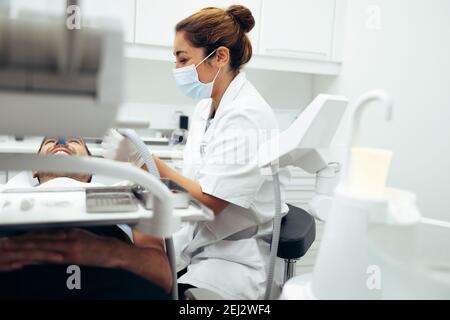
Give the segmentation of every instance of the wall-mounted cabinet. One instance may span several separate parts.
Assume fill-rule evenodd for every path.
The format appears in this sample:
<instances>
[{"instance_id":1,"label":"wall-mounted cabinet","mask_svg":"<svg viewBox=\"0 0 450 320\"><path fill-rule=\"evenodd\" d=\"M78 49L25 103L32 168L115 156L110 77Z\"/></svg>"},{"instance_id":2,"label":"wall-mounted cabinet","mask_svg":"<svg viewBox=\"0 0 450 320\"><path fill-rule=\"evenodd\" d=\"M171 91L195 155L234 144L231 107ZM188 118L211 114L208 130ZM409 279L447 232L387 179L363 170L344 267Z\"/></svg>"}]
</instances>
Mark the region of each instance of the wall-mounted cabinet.
<instances>
[{"instance_id":1,"label":"wall-mounted cabinet","mask_svg":"<svg viewBox=\"0 0 450 320\"><path fill-rule=\"evenodd\" d=\"M53 15L63 15L65 11L65 1L57 0L9 0L10 14L11 17L17 17L19 14L29 12L38 12Z\"/></svg>"},{"instance_id":2,"label":"wall-mounted cabinet","mask_svg":"<svg viewBox=\"0 0 450 320\"><path fill-rule=\"evenodd\" d=\"M317 1L305 0L264 0L262 9L261 24L260 54L266 56L286 57L304 59L324 61L330 61L333 48L333 43L334 25L336 10L336 0L321 0Z\"/></svg>"},{"instance_id":3,"label":"wall-mounted cabinet","mask_svg":"<svg viewBox=\"0 0 450 320\"><path fill-rule=\"evenodd\" d=\"M124 29L124 34L125 42L130 43L134 43L135 37L135 13L136 15L135 1L125 0L81 0L81 6L82 18L87 17L88 19L105 18L119 19Z\"/></svg>"},{"instance_id":4,"label":"wall-mounted cabinet","mask_svg":"<svg viewBox=\"0 0 450 320\"><path fill-rule=\"evenodd\" d=\"M158 1L136 0L136 31L135 44L126 48L127 56L133 58L172 61L171 47L174 39L174 27L176 23L199 9L209 6L227 7L232 4L242 4L250 8L256 20L256 26L250 34L254 50L254 57L247 67L251 68L333 75L339 74L342 57L342 49L344 34L344 19L347 0L242 0L238 1L218 0L190 0L180 1L174 0Z\"/></svg>"},{"instance_id":5,"label":"wall-mounted cabinet","mask_svg":"<svg viewBox=\"0 0 450 320\"><path fill-rule=\"evenodd\" d=\"M212 6L225 8L233 4L241 4L246 6L253 12L259 13L261 9L261 0L200 0L190 1L168 0L136 0L136 44L172 47L174 39L174 29L176 24L193 13L203 8ZM259 34L259 25L252 30L250 36L253 44L257 46Z\"/></svg>"},{"instance_id":6,"label":"wall-mounted cabinet","mask_svg":"<svg viewBox=\"0 0 450 320\"><path fill-rule=\"evenodd\" d=\"M104 19L112 19L119 20L124 30L124 34L125 42L130 43L134 43L135 25L135 16L136 12L135 7L135 0L80 0L79 2L81 10L81 21L86 20L94 20L99 18ZM66 0L10 0L10 17L16 17L23 13L32 12L37 12L43 14L62 16L66 14Z\"/></svg>"},{"instance_id":7,"label":"wall-mounted cabinet","mask_svg":"<svg viewBox=\"0 0 450 320\"><path fill-rule=\"evenodd\" d=\"M256 26L250 34L254 50L254 57L247 67L251 68L298 72L317 74L335 75L339 73L343 47L346 4L347 0L182 0L81 0L82 16L92 19L110 17L119 19L124 27L127 57L131 58L173 61L172 48L174 37L174 28L177 22L204 7L215 6L225 8L232 4L243 4L251 10L256 20ZM11 11L15 12L24 8L53 12L63 11L60 0L11 0Z\"/></svg>"}]
</instances>

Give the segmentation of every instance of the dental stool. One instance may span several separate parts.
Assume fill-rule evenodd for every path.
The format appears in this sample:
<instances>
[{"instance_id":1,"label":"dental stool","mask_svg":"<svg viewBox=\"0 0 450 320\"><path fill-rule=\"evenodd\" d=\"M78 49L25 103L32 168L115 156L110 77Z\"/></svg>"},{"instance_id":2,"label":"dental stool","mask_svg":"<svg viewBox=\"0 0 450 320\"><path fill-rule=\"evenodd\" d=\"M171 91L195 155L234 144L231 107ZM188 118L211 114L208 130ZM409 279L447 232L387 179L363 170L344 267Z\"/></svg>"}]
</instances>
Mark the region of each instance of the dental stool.
<instances>
[{"instance_id":1,"label":"dental stool","mask_svg":"<svg viewBox=\"0 0 450 320\"><path fill-rule=\"evenodd\" d=\"M295 276L295 265L298 260L305 255L315 240L316 233L315 220L309 213L302 209L288 204L289 211L282 221L281 225L281 229L277 256L285 261L284 279L283 284L291 278ZM195 289L190 289L185 292L185 299L190 300L222 300L223 298L219 295L211 291L200 288L193 288Z\"/></svg>"}]
</instances>

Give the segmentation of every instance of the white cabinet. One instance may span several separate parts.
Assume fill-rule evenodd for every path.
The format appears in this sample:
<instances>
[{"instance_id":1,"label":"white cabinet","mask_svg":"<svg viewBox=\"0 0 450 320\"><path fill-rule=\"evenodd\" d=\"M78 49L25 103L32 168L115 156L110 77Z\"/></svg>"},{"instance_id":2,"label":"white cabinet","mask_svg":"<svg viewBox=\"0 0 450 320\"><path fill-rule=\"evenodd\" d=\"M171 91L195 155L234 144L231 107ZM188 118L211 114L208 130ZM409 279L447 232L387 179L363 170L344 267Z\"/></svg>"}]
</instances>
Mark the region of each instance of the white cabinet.
<instances>
[{"instance_id":1,"label":"white cabinet","mask_svg":"<svg viewBox=\"0 0 450 320\"><path fill-rule=\"evenodd\" d=\"M6 172L0 171L0 184L5 184L7 181L7 176Z\"/></svg>"},{"instance_id":2,"label":"white cabinet","mask_svg":"<svg viewBox=\"0 0 450 320\"><path fill-rule=\"evenodd\" d=\"M260 45L260 54L270 56L299 58L328 61L332 60L333 42L335 28L336 8L337 0L264 0L263 2L261 22L262 21Z\"/></svg>"},{"instance_id":3,"label":"white cabinet","mask_svg":"<svg viewBox=\"0 0 450 320\"><path fill-rule=\"evenodd\" d=\"M44 14L57 15L61 15L61 16L65 15L66 1L56 0L10 0L10 16L14 18L19 16L20 14L30 12L30 11L35 12L39 12Z\"/></svg>"},{"instance_id":4,"label":"white cabinet","mask_svg":"<svg viewBox=\"0 0 450 320\"><path fill-rule=\"evenodd\" d=\"M259 25L259 17L261 5L261 0L197 0L193 1L167 0L137 0L136 15L136 43L139 44L172 47L173 45L176 24L183 19L203 8L212 6L215 7L226 8L233 4L241 4L247 7L251 10L255 17L257 24L250 34L251 39L254 47L258 47Z\"/></svg>"},{"instance_id":5,"label":"white cabinet","mask_svg":"<svg viewBox=\"0 0 450 320\"><path fill-rule=\"evenodd\" d=\"M135 0L83 0L81 3L81 8L82 20L84 16L89 19L95 19L99 18L106 19L116 19L121 22L124 32L125 41L129 43L134 43L135 27ZM152 0L147 2L153 2Z\"/></svg>"},{"instance_id":6,"label":"white cabinet","mask_svg":"<svg viewBox=\"0 0 450 320\"><path fill-rule=\"evenodd\" d=\"M345 17L347 0L239 0L235 1L223 0L165 0L136 0L136 30L135 45L127 48L126 55L130 58L173 61L171 50L174 38L174 29L177 22L204 7L210 6L227 7L234 3L243 4L251 9L256 21L256 26L250 34L254 50L254 56L248 66L250 68L308 73L313 74L335 75L340 72L344 35Z\"/></svg>"},{"instance_id":7,"label":"white cabinet","mask_svg":"<svg viewBox=\"0 0 450 320\"><path fill-rule=\"evenodd\" d=\"M81 19L85 18L94 20L99 18L106 19L104 18L116 19L120 21L124 29L125 42L134 43L135 9L135 0L84 0L80 1L81 15ZM16 17L23 13L31 12L39 12L43 14L66 16L66 0L11 0L10 5L10 17Z\"/></svg>"},{"instance_id":8,"label":"white cabinet","mask_svg":"<svg viewBox=\"0 0 450 320\"><path fill-rule=\"evenodd\" d=\"M254 55L248 67L260 69L299 72L317 74L335 75L339 73L343 47L346 6L347 0L113 0L81 0L82 17L93 18L119 18L125 30L125 39L128 44L125 51L128 58L173 61L172 49L175 33L174 28L179 21L205 7L212 6L226 8L233 4L241 4L251 9L257 24L250 34ZM53 13L64 12L64 0L11 0L11 15L15 14L22 9L31 9Z\"/></svg>"}]
</instances>

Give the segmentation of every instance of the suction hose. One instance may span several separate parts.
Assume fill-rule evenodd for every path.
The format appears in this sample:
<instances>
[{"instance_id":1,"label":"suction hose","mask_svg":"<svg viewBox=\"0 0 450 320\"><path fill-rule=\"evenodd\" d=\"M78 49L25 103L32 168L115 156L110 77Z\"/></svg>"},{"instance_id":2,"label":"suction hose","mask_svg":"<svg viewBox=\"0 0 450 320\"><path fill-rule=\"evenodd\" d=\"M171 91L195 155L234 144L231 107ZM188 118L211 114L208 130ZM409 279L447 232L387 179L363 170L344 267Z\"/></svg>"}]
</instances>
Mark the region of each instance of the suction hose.
<instances>
[{"instance_id":1,"label":"suction hose","mask_svg":"<svg viewBox=\"0 0 450 320\"><path fill-rule=\"evenodd\" d=\"M274 279L275 267L278 250L279 241L281 229L282 212L281 203L281 196L279 176L278 170L278 166L272 165L271 169L272 169L274 191L275 203L275 215L273 224L273 228L271 246L268 275L265 294L265 300L270 300Z\"/></svg>"},{"instance_id":2,"label":"suction hose","mask_svg":"<svg viewBox=\"0 0 450 320\"><path fill-rule=\"evenodd\" d=\"M150 174L160 178L159 171L153 159L152 155L145 144L137 134L134 130L126 129L119 129L118 132L131 141L134 145L144 160L145 163ZM173 281L172 290L172 297L174 300L178 300L178 287L177 282L176 261L174 244L172 238L165 238L166 253L167 253L171 269Z\"/></svg>"}]
</instances>

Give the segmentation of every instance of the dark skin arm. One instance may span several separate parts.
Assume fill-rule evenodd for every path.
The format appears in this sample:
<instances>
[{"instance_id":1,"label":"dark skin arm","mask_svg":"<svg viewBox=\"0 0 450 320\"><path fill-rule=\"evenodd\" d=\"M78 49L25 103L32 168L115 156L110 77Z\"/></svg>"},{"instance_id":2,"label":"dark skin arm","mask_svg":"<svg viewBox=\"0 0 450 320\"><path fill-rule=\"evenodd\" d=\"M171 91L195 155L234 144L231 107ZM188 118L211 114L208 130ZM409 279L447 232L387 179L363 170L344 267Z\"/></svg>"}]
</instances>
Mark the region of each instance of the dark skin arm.
<instances>
[{"instance_id":1,"label":"dark skin arm","mask_svg":"<svg viewBox=\"0 0 450 320\"><path fill-rule=\"evenodd\" d=\"M173 280L171 274L169 261L165 252L163 240L153 237L144 235L136 230L133 230L134 246L131 246L134 250L124 249L122 255L119 255L121 259L118 263L119 267L139 275L156 283L168 292L171 290Z\"/></svg>"},{"instance_id":2,"label":"dark skin arm","mask_svg":"<svg viewBox=\"0 0 450 320\"><path fill-rule=\"evenodd\" d=\"M169 292L172 285L172 279L168 259L164 252L163 240L143 235L133 230L135 244L133 245L117 239L99 236L79 228L49 233L32 233L12 238L5 238L0 240L0 271L7 271L16 270L28 265L48 263L59 264L75 264L79 265L109 268L120 268L134 273L154 283Z\"/></svg>"}]
</instances>

